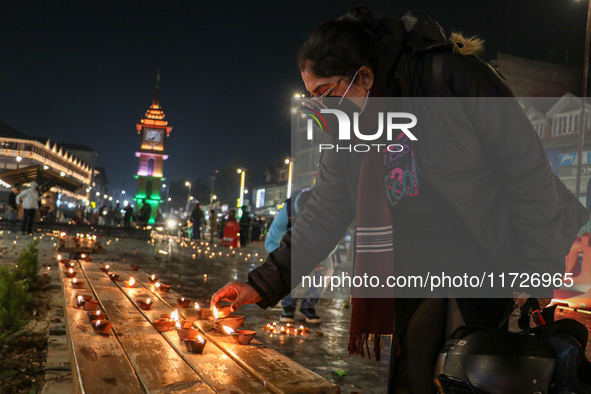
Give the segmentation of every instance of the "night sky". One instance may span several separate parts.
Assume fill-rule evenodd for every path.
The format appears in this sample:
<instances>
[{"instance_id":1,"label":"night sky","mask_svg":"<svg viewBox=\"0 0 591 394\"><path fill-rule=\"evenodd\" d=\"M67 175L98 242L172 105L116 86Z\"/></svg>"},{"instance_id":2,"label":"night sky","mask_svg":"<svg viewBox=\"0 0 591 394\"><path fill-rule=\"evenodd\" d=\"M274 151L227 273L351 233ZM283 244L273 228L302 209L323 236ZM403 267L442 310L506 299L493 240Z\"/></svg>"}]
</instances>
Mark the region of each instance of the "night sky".
<instances>
[{"instance_id":1,"label":"night sky","mask_svg":"<svg viewBox=\"0 0 591 394\"><path fill-rule=\"evenodd\" d=\"M376 14L401 16L410 9L428 12L449 34L452 30L481 36L485 41L487 59L495 58L497 52L541 60L556 62L582 68L587 2L582 0L490 1L399 0L379 1L227 1L213 2L191 1L47 1L1 0L0 5L0 120L29 135L47 137L54 141L84 144L99 152L98 165L106 167L110 190L123 187L134 192L137 163L134 153L140 146L135 125L144 115L152 100L157 68L161 68L160 99L166 118L173 127L167 146L168 159L164 172L168 180L205 179L215 170L232 165L256 170L282 159L290 153L290 97L304 91L295 60L297 51L310 32L321 23L338 17L351 7L362 5L372 8Z\"/></svg>"}]
</instances>

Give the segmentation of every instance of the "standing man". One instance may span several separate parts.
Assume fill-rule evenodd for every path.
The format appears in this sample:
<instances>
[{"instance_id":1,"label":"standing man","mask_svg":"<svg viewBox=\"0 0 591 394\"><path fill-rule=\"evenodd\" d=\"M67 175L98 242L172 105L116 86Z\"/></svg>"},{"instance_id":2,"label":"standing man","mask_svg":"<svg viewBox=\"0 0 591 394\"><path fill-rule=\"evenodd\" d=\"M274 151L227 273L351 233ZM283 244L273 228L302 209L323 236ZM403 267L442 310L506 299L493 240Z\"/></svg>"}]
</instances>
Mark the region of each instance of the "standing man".
<instances>
[{"instance_id":1,"label":"standing man","mask_svg":"<svg viewBox=\"0 0 591 394\"><path fill-rule=\"evenodd\" d=\"M251 220L249 212L246 209L246 207L243 207L243 213L239 221L240 231L240 247L244 247L248 245L250 237L250 228Z\"/></svg>"},{"instance_id":2,"label":"standing man","mask_svg":"<svg viewBox=\"0 0 591 394\"><path fill-rule=\"evenodd\" d=\"M22 228L21 228L23 235L32 234L32 227L35 216L36 211L39 206L39 199L38 184L34 181L30 183L30 188L18 194L17 198L17 202L22 201L23 205L23 211Z\"/></svg>"},{"instance_id":3,"label":"standing man","mask_svg":"<svg viewBox=\"0 0 591 394\"><path fill-rule=\"evenodd\" d=\"M130 227L130 224L133 217L133 209L129 203L125 208L124 211L124 227Z\"/></svg>"},{"instance_id":4,"label":"standing man","mask_svg":"<svg viewBox=\"0 0 591 394\"><path fill-rule=\"evenodd\" d=\"M218 229L217 220L217 216L215 210L212 209L210 212L210 242L213 243L214 239L214 234L217 233L217 227Z\"/></svg>"},{"instance_id":5,"label":"standing man","mask_svg":"<svg viewBox=\"0 0 591 394\"><path fill-rule=\"evenodd\" d=\"M152 210L151 206L148 202L147 199L143 199L143 205L138 215L138 219L141 225L147 225L151 215L151 210Z\"/></svg>"},{"instance_id":6,"label":"standing man","mask_svg":"<svg viewBox=\"0 0 591 394\"><path fill-rule=\"evenodd\" d=\"M21 185L17 183L17 184L13 185L12 188L10 195L9 193L9 198L7 210L7 215L9 222L10 220L9 227L9 231L14 231L16 227L14 221L18 220L18 205L17 196L21 191Z\"/></svg>"},{"instance_id":7,"label":"standing man","mask_svg":"<svg viewBox=\"0 0 591 394\"><path fill-rule=\"evenodd\" d=\"M191 214L191 220L193 227L193 239L199 240L201 237L200 228L202 220L204 216L204 214L200 207L200 203L196 203L196 205L194 209Z\"/></svg>"}]
</instances>

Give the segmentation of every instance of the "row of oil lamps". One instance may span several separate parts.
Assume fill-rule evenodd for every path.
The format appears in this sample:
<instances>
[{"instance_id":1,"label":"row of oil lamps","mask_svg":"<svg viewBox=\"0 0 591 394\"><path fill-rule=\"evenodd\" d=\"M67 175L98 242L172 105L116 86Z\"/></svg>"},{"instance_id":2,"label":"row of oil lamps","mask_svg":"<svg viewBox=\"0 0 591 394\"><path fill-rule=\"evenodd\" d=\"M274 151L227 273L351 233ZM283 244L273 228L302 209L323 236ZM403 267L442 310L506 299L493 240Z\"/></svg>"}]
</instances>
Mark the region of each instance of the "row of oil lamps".
<instances>
[{"instance_id":1,"label":"row of oil lamps","mask_svg":"<svg viewBox=\"0 0 591 394\"><path fill-rule=\"evenodd\" d=\"M211 309L201 309L196 301L195 306L198 319L208 319L217 331L230 335L240 344L249 344L256 335L256 331L238 329L246 317L235 315L225 315L225 311L220 312L217 308ZM175 324L180 340L185 343L188 351L194 353L202 353L205 347L206 341L193 326L194 320L179 320L178 309L170 315L161 315L161 318L152 322L153 326L160 332L169 331ZM106 314L101 312L97 301L92 300L91 296L78 295L77 300L77 306L89 311L88 317L94 330L100 334L107 334L114 324L106 319ZM66 277L73 278L71 285L75 288L82 288L83 282L74 278L76 274L72 267L75 264L60 258L61 262L70 267L65 273ZM167 292L171 287L159 283L156 275L151 275L148 280L156 286L161 292ZM146 300L137 300L136 304L142 310L150 310L153 304L150 298ZM183 298L176 300L178 308L186 308L190 306L191 300ZM133 288L137 282L132 276L128 281L124 281L125 287ZM106 265L105 267L101 267L101 271L109 275L113 279L114 274L108 274L110 266ZM138 271L140 266L135 266L131 268Z\"/></svg>"}]
</instances>

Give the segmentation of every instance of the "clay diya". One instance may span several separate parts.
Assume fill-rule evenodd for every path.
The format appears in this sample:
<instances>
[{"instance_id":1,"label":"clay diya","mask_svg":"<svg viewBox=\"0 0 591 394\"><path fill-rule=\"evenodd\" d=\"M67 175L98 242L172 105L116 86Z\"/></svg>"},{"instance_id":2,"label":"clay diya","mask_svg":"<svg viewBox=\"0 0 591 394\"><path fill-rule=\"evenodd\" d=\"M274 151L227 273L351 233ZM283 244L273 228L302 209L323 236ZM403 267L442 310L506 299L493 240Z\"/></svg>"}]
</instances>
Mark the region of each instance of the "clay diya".
<instances>
[{"instance_id":1,"label":"clay diya","mask_svg":"<svg viewBox=\"0 0 591 394\"><path fill-rule=\"evenodd\" d=\"M64 272L66 278L75 278L77 274L77 271L73 271L73 270L71 267L68 271Z\"/></svg>"},{"instance_id":2,"label":"clay diya","mask_svg":"<svg viewBox=\"0 0 591 394\"><path fill-rule=\"evenodd\" d=\"M79 281L75 278L74 277L71 284L72 288L76 289L80 289L83 288L84 284L84 281Z\"/></svg>"},{"instance_id":3,"label":"clay diya","mask_svg":"<svg viewBox=\"0 0 591 394\"><path fill-rule=\"evenodd\" d=\"M239 328L244 321L246 317L238 315L232 315L225 318L217 319L210 317L210 321L212 322L214 328L218 331L223 333L227 331L224 330L224 326L228 327L235 331Z\"/></svg>"},{"instance_id":4,"label":"clay diya","mask_svg":"<svg viewBox=\"0 0 591 394\"><path fill-rule=\"evenodd\" d=\"M140 309L143 310L150 310L153 304L153 303L149 297L146 301L142 300L137 300L137 304Z\"/></svg>"},{"instance_id":5,"label":"clay diya","mask_svg":"<svg viewBox=\"0 0 591 394\"><path fill-rule=\"evenodd\" d=\"M202 319L208 319L211 317L213 317L213 312L211 309L207 308L208 309L201 309L200 311L199 318Z\"/></svg>"},{"instance_id":6,"label":"clay diya","mask_svg":"<svg viewBox=\"0 0 591 394\"><path fill-rule=\"evenodd\" d=\"M181 299L176 299L176 303L179 308L188 308L192 300L184 298L179 298Z\"/></svg>"},{"instance_id":7,"label":"clay diya","mask_svg":"<svg viewBox=\"0 0 591 394\"><path fill-rule=\"evenodd\" d=\"M84 258L86 262L92 262L93 258L92 256L88 256Z\"/></svg>"},{"instance_id":8,"label":"clay diya","mask_svg":"<svg viewBox=\"0 0 591 394\"><path fill-rule=\"evenodd\" d=\"M85 301L83 306L85 310L91 310L93 311L99 308L99 302L95 300L91 300L89 301Z\"/></svg>"},{"instance_id":9,"label":"clay diya","mask_svg":"<svg viewBox=\"0 0 591 394\"><path fill-rule=\"evenodd\" d=\"M172 288L171 287L170 285L164 285L158 282L154 285L158 288L159 291L164 292L170 292L168 291Z\"/></svg>"},{"instance_id":10,"label":"clay diya","mask_svg":"<svg viewBox=\"0 0 591 394\"><path fill-rule=\"evenodd\" d=\"M171 317L171 315L169 314L161 314L161 318L164 319L170 319Z\"/></svg>"},{"instance_id":11,"label":"clay diya","mask_svg":"<svg viewBox=\"0 0 591 394\"><path fill-rule=\"evenodd\" d=\"M156 275L152 275L148 278L148 282L152 284L156 283L157 281L158 283L158 277L154 276Z\"/></svg>"},{"instance_id":12,"label":"clay diya","mask_svg":"<svg viewBox=\"0 0 591 394\"><path fill-rule=\"evenodd\" d=\"M190 320L179 320L176 322L180 323L181 327L181 328L186 329L192 328L193 326L194 321Z\"/></svg>"},{"instance_id":13,"label":"clay diya","mask_svg":"<svg viewBox=\"0 0 591 394\"><path fill-rule=\"evenodd\" d=\"M100 267L100 271L106 273L110 272L109 271L110 265L106 265L105 267Z\"/></svg>"},{"instance_id":14,"label":"clay diya","mask_svg":"<svg viewBox=\"0 0 591 394\"><path fill-rule=\"evenodd\" d=\"M92 300L92 296L88 295L82 295L76 294L74 298L78 300L82 299L84 302Z\"/></svg>"},{"instance_id":15,"label":"clay diya","mask_svg":"<svg viewBox=\"0 0 591 394\"><path fill-rule=\"evenodd\" d=\"M182 329L184 328L178 329L177 327L177 335L178 333L180 339L182 340L186 340L193 339L197 336L198 332L197 330L193 329Z\"/></svg>"},{"instance_id":16,"label":"clay diya","mask_svg":"<svg viewBox=\"0 0 591 394\"><path fill-rule=\"evenodd\" d=\"M157 330L159 332L163 332L168 331L171 329L174 322L169 319L161 318L163 319L158 319L153 321L152 324Z\"/></svg>"},{"instance_id":17,"label":"clay diya","mask_svg":"<svg viewBox=\"0 0 591 394\"><path fill-rule=\"evenodd\" d=\"M236 342L243 345L247 345L254 339L256 335L256 331L248 330L236 330L232 335Z\"/></svg>"},{"instance_id":18,"label":"clay diya","mask_svg":"<svg viewBox=\"0 0 591 394\"><path fill-rule=\"evenodd\" d=\"M120 275L116 274L109 274L109 278L113 281L118 281L120 277Z\"/></svg>"},{"instance_id":19,"label":"clay diya","mask_svg":"<svg viewBox=\"0 0 591 394\"><path fill-rule=\"evenodd\" d=\"M91 323L91 324L95 332L99 333L100 334L107 334L113 325L113 322L106 320L97 320Z\"/></svg>"},{"instance_id":20,"label":"clay diya","mask_svg":"<svg viewBox=\"0 0 591 394\"><path fill-rule=\"evenodd\" d=\"M140 266L138 265L130 265L131 270L134 271L138 271L140 268Z\"/></svg>"},{"instance_id":21,"label":"clay diya","mask_svg":"<svg viewBox=\"0 0 591 394\"><path fill-rule=\"evenodd\" d=\"M100 310L95 311L97 312L87 312L87 315L91 323L96 320L105 320L106 318L106 313L102 313L102 311Z\"/></svg>"},{"instance_id":22,"label":"clay diya","mask_svg":"<svg viewBox=\"0 0 591 394\"><path fill-rule=\"evenodd\" d=\"M129 281L124 281L124 283L125 287L129 288L133 288L134 287L136 282L134 278L132 276Z\"/></svg>"},{"instance_id":23,"label":"clay diya","mask_svg":"<svg viewBox=\"0 0 591 394\"><path fill-rule=\"evenodd\" d=\"M70 260L68 259L59 259L59 262L65 265L69 264L70 262Z\"/></svg>"},{"instance_id":24,"label":"clay diya","mask_svg":"<svg viewBox=\"0 0 591 394\"><path fill-rule=\"evenodd\" d=\"M201 335L197 335L196 339L185 340L181 340L184 342L187 349L190 353L194 353L199 354L203 353L204 348L207 342L206 340L201 337Z\"/></svg>"},{"instance_id":25,"label":"clay diya","mask_svg":"<svg viewBox=\"0 0 591 394\"><path fill-rule=\"evenodd\" d=\"M198 303L199 302L195 302L195 306L194 306L196 314L196 316L199 320L201 317L202 311Z\"/></svg>"}]
</instances>

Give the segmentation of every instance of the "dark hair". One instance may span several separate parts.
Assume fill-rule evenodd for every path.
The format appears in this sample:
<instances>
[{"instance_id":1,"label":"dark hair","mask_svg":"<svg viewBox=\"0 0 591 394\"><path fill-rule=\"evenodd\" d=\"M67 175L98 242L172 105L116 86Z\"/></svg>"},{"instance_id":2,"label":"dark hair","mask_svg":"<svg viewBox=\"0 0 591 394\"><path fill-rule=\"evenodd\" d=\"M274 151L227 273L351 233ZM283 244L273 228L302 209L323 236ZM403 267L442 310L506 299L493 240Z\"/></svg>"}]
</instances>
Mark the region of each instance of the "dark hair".
<instances>
[{"instance_id":1,"label":"dark hair","mask_svg":"<svg viewBox=\"0 0 591 394\"><path fill-rule=\"evenodd\" d=\"M318 28L311 34L298 53L298 64L301 70L310 70L315 76L323 78L337 76L352 78L355 72L362 66L367 66L375 73L378 66L378 58L376 46L372 32L375 27L376 22L370 10L365 7L358 7L351 10L345 15L336 20L325 23Z\"/></svg>"}]
</instances>

